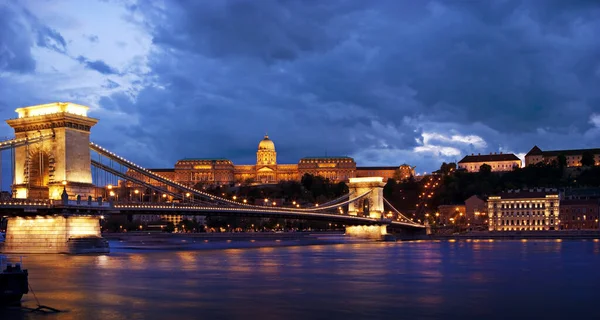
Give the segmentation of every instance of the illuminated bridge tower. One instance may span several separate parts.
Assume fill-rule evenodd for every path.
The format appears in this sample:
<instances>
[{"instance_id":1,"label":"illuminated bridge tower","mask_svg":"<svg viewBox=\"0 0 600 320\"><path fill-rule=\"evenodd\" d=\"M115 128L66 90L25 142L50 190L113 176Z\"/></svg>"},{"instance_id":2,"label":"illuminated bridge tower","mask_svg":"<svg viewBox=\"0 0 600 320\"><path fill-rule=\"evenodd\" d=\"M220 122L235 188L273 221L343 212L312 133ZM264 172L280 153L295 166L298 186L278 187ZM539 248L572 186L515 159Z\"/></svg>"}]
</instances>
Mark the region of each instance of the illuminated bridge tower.
<instances>
[{"instance_id":1,"label":"illuminated bridge tower","mask_svg":"<svg viewBox=\"0 0 600 320\"><path fill-rule=\"evenodd\" d=\"M67 192L62 200L68 204L67 194L73 199L79 194L83 200L93 193L89 139L91 127L97 123L96 119L87 117L88 107L70 103L52 103L16 109L19 118L6 121L15 131L16 139L28 139L28 143L15 147L13 197L23 199L61 199L65 188ZM80 214L72 211L53 212L48 210L31 214L8 216L6 238L2 248L2 253L105 253L109 251L107 242L101 238L99 218L89 213Z\"/></svg>"},{"instance_id":2,"label":"illuminated bridge tower","mask_svg":"<svg viewBox=\"0 0 600 320\"><path fill-rule=\"evenodd\" d=\"M387 234L387 226L382 218L384 213L384 206L383 189L385 185L382 177L364 177L360 178L350 178L349 185L350 200L354 199L368 192L366 196L354 202L349 202L348 215L369 217L375 219L379 219L383 222L377 225L361 226L346 226L346 234L357 237L363 238L380 239Z\"/></svg>"},{"instance_id":3,"label":"illuminated bridge tower","mask_svg":"<svg viewBox=\"0 0 600 320\"><path fill-rule=\"evenodd\" d=\"M92 176L91 171L89 141L90 130L99 120L87 116L88 107L71 103L63 103L59 102L16 109L18 118L6 121L15 131L16 139L26 138L35 142L15 148L15 180L12 188L14 197L24 199L61 199L65 182L68 195L75 196L79 195L84 199L93 192ZM48 138L39 139L41 135Z\"/></svg>"}]
</instances>

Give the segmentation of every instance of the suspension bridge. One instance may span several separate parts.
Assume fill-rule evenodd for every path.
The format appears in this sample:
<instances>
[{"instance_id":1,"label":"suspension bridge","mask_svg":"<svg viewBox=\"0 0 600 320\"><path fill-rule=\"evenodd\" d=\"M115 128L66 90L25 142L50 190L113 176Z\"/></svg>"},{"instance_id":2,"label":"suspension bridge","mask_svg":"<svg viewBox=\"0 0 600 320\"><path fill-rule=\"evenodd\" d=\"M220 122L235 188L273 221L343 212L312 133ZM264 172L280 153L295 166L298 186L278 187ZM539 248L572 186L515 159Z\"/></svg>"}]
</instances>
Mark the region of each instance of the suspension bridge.
<instances>
[{"instance_id":1,"label":"suspension bridge","mask_svg":"<svg viewBox=\"0 0 600 320\"><path fill-rule=\"evenodd\" d=\"M6 238L2 251L15 253L46 252L108 252L108 244L101 238L99 218L107 215L157 214L280 218L324 221L345 225L347 235L378 239L385 235L388 227L409 232L425 232L425 226L414 222L395 209L383 196L384 181L382 177L351 178L349 182L349 193L325 203L303 206L276 206L254 205L214 195L167 178L122 157L97 144L90 141L91 128L99 121L87 116L88 107L70 103L53 103L17 109L18 118L5 121L15 130L15 137L0 142L0 169L0 211L7 220ZM140 197L139 201L132 201L131 197L120 197L112 191L113 186L140 188L163 197ZM2 171L3 166L11 169Z\"/></svg>"}]
</instances>

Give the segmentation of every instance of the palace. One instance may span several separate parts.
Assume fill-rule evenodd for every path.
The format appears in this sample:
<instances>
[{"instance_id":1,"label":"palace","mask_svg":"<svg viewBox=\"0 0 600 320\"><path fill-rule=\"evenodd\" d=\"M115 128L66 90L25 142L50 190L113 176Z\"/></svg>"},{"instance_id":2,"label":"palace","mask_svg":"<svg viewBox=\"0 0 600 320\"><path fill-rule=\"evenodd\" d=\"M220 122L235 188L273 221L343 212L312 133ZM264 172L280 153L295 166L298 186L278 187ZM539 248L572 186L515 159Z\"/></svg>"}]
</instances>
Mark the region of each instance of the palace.
<instances>
[{"instance_id":1,"label":"palace","mask_svg":"<svg viewBox=\"0 0 600 320\"><path fill-rule=\"evenodd\" d=\"M187 158L177 161L173 169L148 169L167 178L189 186L194 186L198 184L226 184L237 183L260 184L278 183L280 181L299 181L305 173L323 177L335 182L347 181L351 178L371 176L381 176L385 180L392 178L405 179L415 175L415 168L405 164L400 166L378 167L357 167L356 163L353 158L345 156L307 157L301 158L297 164L278 164L274 142L266 135L259 143L256 155L256 164L248 165L235 165L231 160L223 158ZM133 171L128 174L137 175ZM135 178L145 179L141 176Z\"/></svg>"},{"instance_id":2,"label":"palace","mask_svg":"<svg viewBox=\"0 0 600 320\"><path fill-rule=\"evenodd\" d=\"M538 146L534 146L525 156L525 166L533 165L539 163L550 163L553 161L557 161L559 155L561 155L565 157L567 167L577 167L582 165L581 161L584 153L589 152L593 157L594 161L594 165L600 165L600 148L592 149L561 150L542 151Z\"/></svg>"},{"instance_id":3,"label":"palace","mask_svg":"<svg viewBox=\"0 0 600 320\"><path fill-rule=\"evenodd\" d=\"M479 172L481 165L486 164L490 166L492 172L500 172L511 171L515 168L521 168L521 161L515 154L507 153L509 154L497 153L491 153L488 155L480 155L482 154L474 155L474 154L465 156L463 159L458 162L458 168L465 170L469 172Z\"/></svg>"}]
</instances>

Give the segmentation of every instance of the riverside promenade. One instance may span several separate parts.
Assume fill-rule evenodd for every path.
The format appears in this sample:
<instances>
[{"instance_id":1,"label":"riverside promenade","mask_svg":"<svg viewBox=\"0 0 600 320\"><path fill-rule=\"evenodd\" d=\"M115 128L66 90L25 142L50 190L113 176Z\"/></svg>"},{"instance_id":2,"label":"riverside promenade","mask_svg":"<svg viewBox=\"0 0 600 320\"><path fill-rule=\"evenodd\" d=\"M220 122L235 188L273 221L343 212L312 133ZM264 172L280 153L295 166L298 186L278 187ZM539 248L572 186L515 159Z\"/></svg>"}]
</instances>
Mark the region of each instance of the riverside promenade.
<instances>
[{"instance_id":1,"label":"riverside promenade","mask_svg":"<svg viewBox=\"0 0 600 320\"><path fill-rule=\"evenodd\" d=\"M457 234L447 235L434 235L428 236L429 239L436 240L446 240L453 239L457 240L478 239L518 240L523 239L560 239L564 240L591 239L600 239L600 231L596 230L558 230L554 231L501 231L503 232L477 231Z\"/></svg>"}]
</instances>

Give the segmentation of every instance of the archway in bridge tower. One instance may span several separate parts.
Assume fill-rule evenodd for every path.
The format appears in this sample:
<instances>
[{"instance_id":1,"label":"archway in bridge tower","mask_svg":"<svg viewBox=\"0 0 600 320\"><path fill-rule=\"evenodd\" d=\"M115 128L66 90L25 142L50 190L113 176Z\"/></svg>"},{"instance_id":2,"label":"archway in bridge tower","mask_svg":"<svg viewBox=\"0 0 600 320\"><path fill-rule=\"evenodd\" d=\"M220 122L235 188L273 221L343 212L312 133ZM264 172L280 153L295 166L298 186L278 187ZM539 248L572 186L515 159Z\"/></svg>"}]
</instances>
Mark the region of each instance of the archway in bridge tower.
<instances>
[{"instance_id":1,"label":"archway in bridge tower","mask_svg":"<svg viewBox=\"0 0 600 320\"><path fill-rule=\"evenodd\" d=\"M368 217L370 212L371 202L370 204L370 199L366 198L368 199L364 199L363 198L361 207L362 211L362 215Z\"/></svg>"},{"instance_id":2,"label":"archway in bridge tower","mask_svg":"<svg viewBox=\"0 0 600 320\"><path fill-rule=\"evenodd\" d=\"M28 164L25 168L25 176L28 183L32 187L46 187L50 182L54 182L53 176L54 170L54 160L51 153L41 145L29 149L28 158Z\"/></svg>"}]
</instances>

